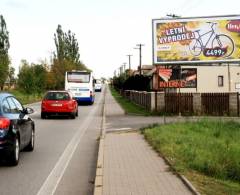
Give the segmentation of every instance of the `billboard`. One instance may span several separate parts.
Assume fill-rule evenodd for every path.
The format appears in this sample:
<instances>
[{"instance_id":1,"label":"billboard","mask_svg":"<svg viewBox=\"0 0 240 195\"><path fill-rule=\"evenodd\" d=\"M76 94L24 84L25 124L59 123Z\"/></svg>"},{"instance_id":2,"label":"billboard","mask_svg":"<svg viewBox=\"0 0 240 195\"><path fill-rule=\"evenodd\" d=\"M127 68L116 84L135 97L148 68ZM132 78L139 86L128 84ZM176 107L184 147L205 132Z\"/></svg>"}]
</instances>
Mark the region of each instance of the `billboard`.
<instances>
[{"instance_id":1,"label":"billboard","mask_svg":"<svg viewBox=\"0 0 240 195\"><path fill-rule=\"evenodd\" d=\"M177 69L163 68L159 68L158 71L159 81L158 88L196 88L197 86L197 69L195 68L187 68Z\"/></svg>"},{"instance_id":2,"label":"billboard","mask_svg":"<svg viewBox=\"0 0 240 195\"><path fill-rule=\"evenodd\" d=\"M153 60L154 64L184 64L220 62L240 62L240 16L217 16L215 17L206 17L184 18L160 19L154 19L152 24L153 30Z\"/></svg>"}]
</instances>

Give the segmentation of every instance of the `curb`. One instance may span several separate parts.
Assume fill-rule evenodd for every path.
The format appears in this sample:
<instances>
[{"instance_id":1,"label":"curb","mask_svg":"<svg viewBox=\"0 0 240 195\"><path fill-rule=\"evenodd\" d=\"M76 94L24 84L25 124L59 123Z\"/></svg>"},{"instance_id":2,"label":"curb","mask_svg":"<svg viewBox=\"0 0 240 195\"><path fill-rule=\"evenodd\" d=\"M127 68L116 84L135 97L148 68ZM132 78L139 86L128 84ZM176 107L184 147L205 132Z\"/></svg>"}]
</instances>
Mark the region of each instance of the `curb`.
<instances>
[{"instance_id":1,"label":"curb","mask_svg":"<svg viewBox=\"0 0 240 195\"><path fill-rule=\"evenodd\" d=\"M167 159L164 155L160 154L159 154L170 167L173 171L173 173L177 175L177 177L179 177L186 187L195 195L201 195L191 183L186 177L177 172L175 168L173 167L168 158Z\"/></svg>"},{"instance_id":2,"label":"curb","mask_svg":"<svg viewBox=\"0 0 240 195\"><path fill-rule=\"evenodd\" d=\"M104 159L104 146L105 128L105 102L106 88L104 88L104 97L103 104L102 117L101 130L99 143L98 156L96 169L96 173L94 185L94 195L102 195L103 193L103 177Z\"/></svg>"}]
</instances>

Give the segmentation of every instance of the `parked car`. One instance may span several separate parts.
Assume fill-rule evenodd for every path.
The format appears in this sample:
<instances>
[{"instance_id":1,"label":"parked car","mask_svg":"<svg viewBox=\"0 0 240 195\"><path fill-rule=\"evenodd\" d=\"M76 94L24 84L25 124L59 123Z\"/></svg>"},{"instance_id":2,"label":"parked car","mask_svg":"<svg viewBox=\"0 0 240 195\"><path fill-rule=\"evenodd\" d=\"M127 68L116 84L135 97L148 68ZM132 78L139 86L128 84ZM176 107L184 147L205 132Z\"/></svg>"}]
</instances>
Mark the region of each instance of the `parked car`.
<instances>
[{"instance_id":1,"label":"parked car","mask_svg":"<svg viewBox=\"0 0 240 195\"><path fill-rule=\"evenodd\" d=\"M77 101L73 98L73 96L70 91L63 90L61 91L48 91L45 95L42 101L41 108L41 118L44 119L49 116L54 116L65 115L69 116L73 119L75 119L76 116L78 116L78 105Z\"/></svg>"},{"instance_id":2,"label":"parked car","mask_svg":"<svg viewBox=\"0 0 240 195\"><path fill-rule=\"evenodd\" d=\"M102 81L100 79L96 79L95 82L95 89L96 93L97 91L101 92L102 88Z\"/></svg>"},{"instance_id":3,"label":"parked car","mask_svg":"<svg viewBox=\"0 0 240 195\"><path fill-rule=\"evenodd\" d=\"M24 108L20 102L12 94L6 93L0 93L0 160L6 160L11 165L17 165L19 161L19 157L20 151L24 149L30 151L34 151L35 133L35 126L34 121L30 118L28 114L30 114L34 112L32 108L27 108L29 107Z\"/></svg>"}]
</instances>

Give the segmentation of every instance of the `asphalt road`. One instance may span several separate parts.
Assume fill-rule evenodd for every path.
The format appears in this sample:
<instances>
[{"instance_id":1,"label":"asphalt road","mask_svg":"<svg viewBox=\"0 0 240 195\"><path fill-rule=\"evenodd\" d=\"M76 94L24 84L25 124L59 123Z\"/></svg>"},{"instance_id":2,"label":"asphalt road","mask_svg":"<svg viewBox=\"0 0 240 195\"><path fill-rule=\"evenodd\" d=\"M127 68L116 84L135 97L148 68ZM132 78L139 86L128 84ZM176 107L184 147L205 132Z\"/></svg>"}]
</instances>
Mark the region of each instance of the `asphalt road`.
<instances>
[{"instance_id":1,"label":"asphalt road","mask_svg":"<svg viewBox=\"0 0 240 195\"><path fill-rule=\"evenodd\" d=\"M98 138L100 134L100 130L102 117L101 115L103 102L103 92L99 93L96 93L96 99L94 105L81 105L78 107L79 111L79 115L76 119L60 118L53 118L44 120L40 118L40 103L32 104L31 106L36 112L30 116L34 119L36 126L36 137L35 150L32 152L21 152L19 165L15 167L9 167L1 163L0 166L0 195L31 195L66 194L71 195L75 194L82 195L89 195L93 193L93 183L95 176L98 145Z\"/></svg>"}]
</instances>

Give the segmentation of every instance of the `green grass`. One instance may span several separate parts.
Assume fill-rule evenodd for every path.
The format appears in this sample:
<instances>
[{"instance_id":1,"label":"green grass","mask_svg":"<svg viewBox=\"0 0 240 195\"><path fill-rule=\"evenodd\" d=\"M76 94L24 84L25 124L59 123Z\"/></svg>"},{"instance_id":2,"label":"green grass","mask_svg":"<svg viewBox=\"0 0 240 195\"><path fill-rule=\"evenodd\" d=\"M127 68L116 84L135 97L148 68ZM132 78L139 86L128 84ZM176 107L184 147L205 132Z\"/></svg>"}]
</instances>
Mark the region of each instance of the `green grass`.
<instances>
[{"instance_id":1,"label":"green grass","mask_svg":"<svg viewBox=\"0 0 240 195\"><path fill-rule=\"evenodd\" d=\"M240 124L232 121L228 122L220 121L213 121L203 120L199 122L189 122L164 125L146 129L143 132L145 137L152 146L155 149L163 155L168 158L171 163L177 171L185 175L195 183L201 193L206 194L223 194L240 194Z\"/></svg>"},{"instance_id":2,"label":"green grass","mask_svg":"<svg viewBox=\"0 0 240 195\"><path fill-rule=\"evenodd\" d=\"M141 115L148 116L152 114L145 109L141 107L136 105L137 104L134 104L120 95L115 89L110 87L110 90L113 96L116 100L121 106L125 111L128 114Z\"/></svg>"},{"instance_id":3,"label":"green grass","mask_svg":"<svg viewBox=\"0 0 240 195\"><path fill-rule=\"evenodd\" d=\"M41 101L41 100L43 96L43 94L27 94L22 92L18 90L9 90L11 91L6 91L12 94L24 105L36 102Z\"/></svg>"}]
</instances>

